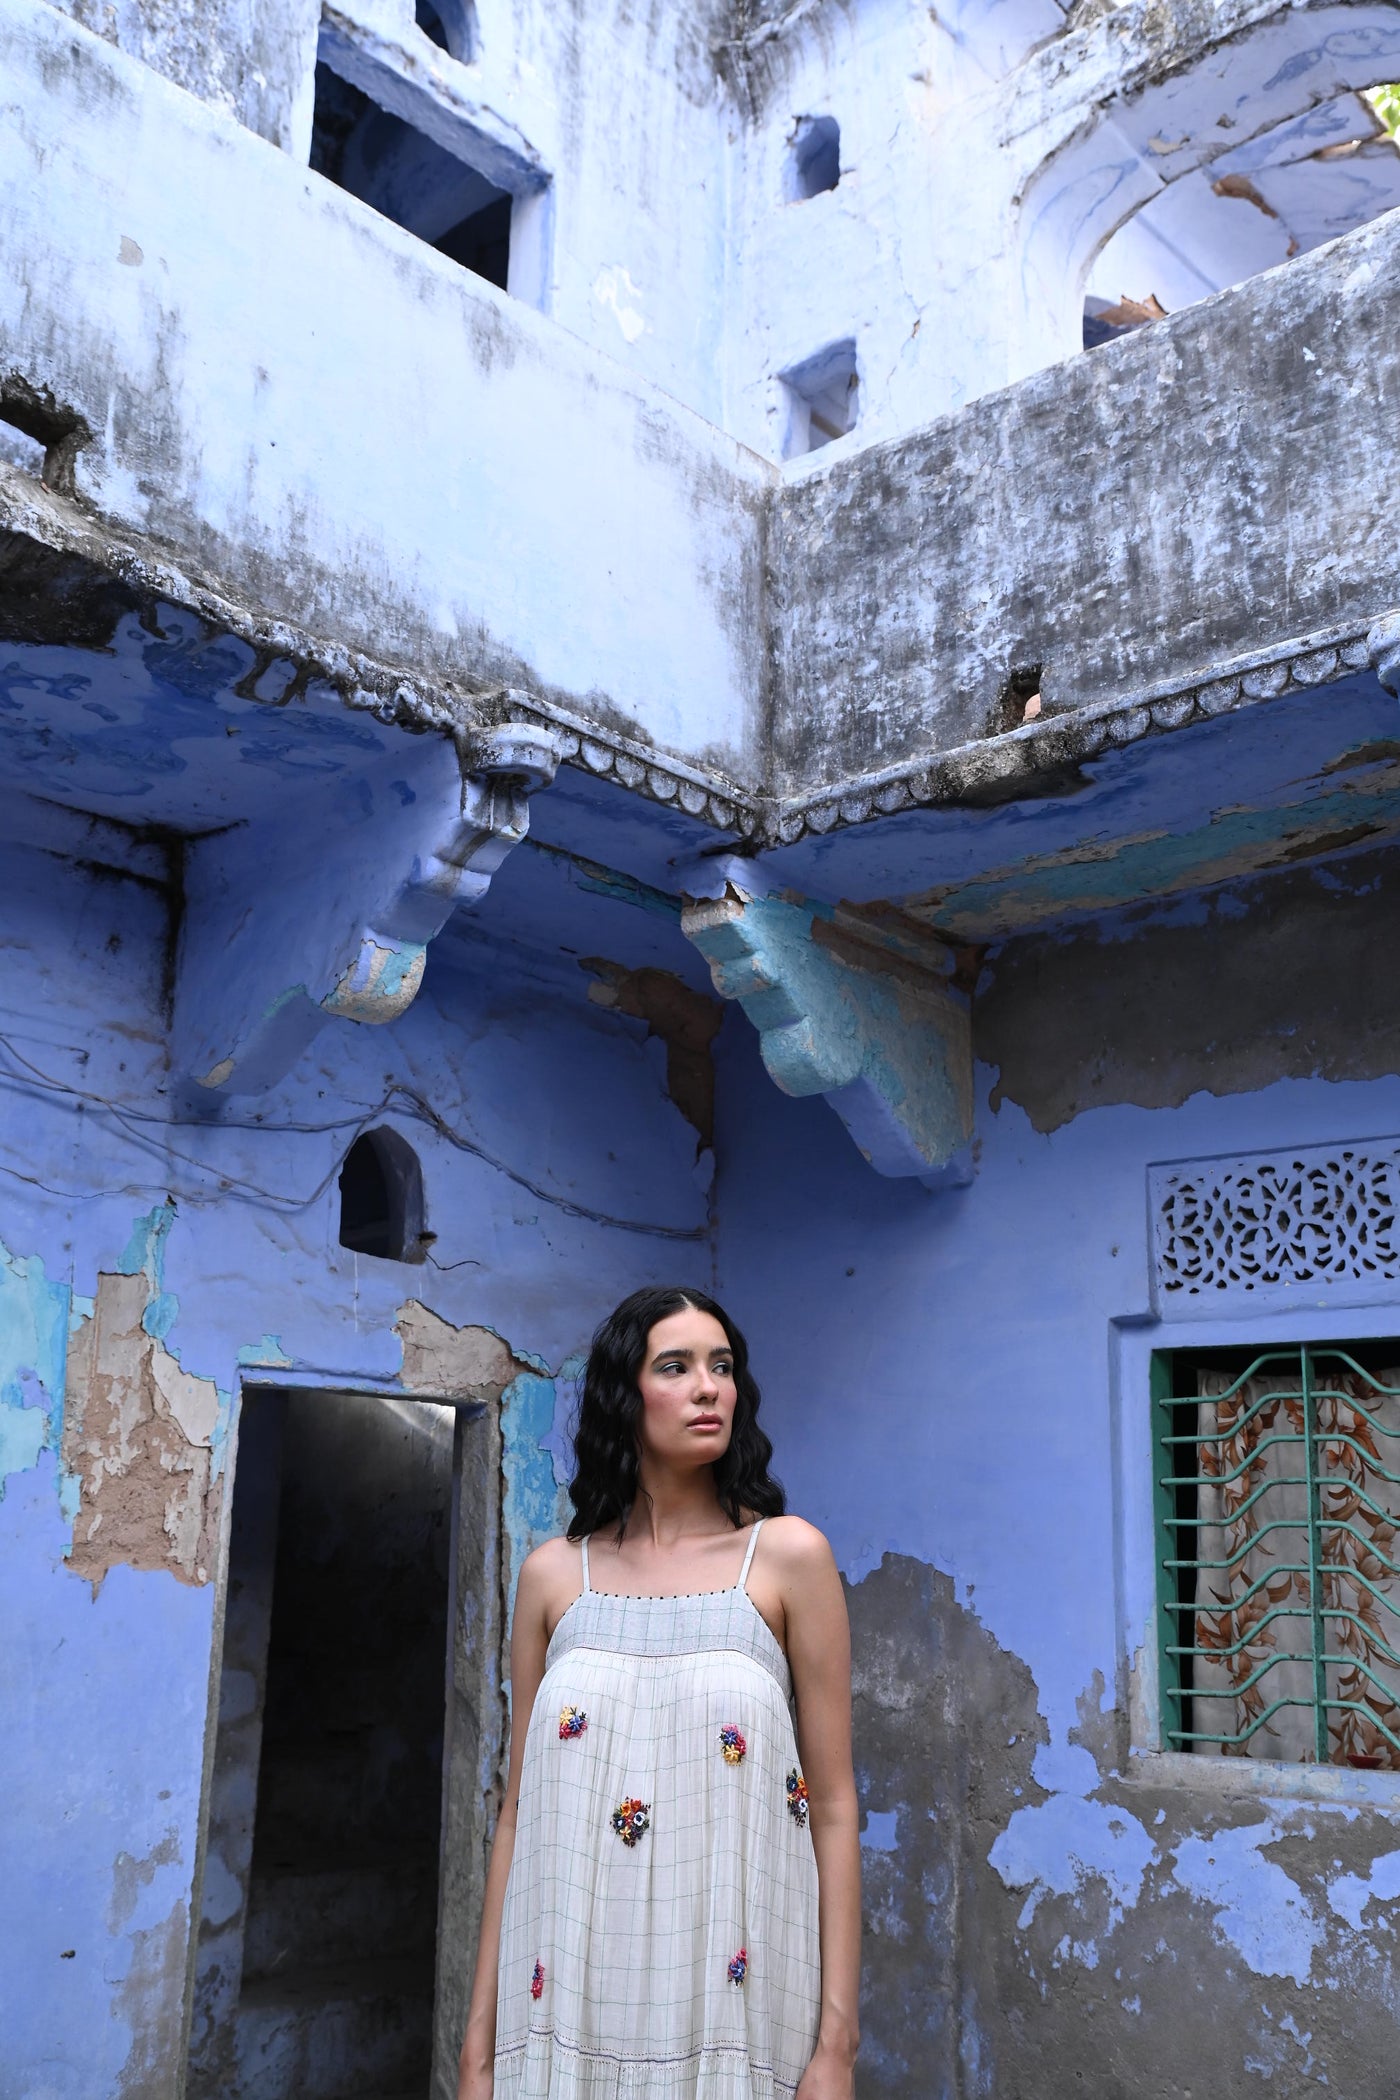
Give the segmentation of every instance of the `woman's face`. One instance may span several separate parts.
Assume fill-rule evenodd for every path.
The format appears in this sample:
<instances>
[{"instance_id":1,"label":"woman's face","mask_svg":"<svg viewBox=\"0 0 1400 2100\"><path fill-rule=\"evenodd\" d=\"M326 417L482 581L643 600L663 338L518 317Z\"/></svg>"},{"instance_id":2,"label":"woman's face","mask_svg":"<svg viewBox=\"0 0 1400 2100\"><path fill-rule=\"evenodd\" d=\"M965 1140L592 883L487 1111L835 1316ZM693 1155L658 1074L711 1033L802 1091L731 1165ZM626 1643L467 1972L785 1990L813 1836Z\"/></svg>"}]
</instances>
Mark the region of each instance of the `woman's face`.
<instances>
[{"instance_id":1,"label":"woman's face","mask_svg":"<svg viewBox=\"0 0 1400 2100\"><path fill-rule=\"evenodd\" d=\"M710 1463L721 1456L729 1445L737 1396L732 1351L723 1327L712 1315L686 1307L652 1326L637 1381L643 1404L639 1434L644 1454L682 1468Z\"/></svg>"}]
</instances>

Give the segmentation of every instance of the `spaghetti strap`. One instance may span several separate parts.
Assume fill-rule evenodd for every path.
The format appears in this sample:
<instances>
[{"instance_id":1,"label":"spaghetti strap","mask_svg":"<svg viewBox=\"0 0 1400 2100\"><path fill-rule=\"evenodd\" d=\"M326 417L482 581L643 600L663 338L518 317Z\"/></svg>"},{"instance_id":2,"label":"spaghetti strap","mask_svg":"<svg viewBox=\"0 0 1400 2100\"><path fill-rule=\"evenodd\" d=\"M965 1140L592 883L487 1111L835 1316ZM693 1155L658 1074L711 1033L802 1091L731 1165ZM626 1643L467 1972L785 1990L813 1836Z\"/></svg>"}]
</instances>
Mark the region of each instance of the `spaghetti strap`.
<instances>
[{"instance_id":1,"label":"spaghetti strap","mask_svg":"<svg viewBox=\"0 0 1400 2100\"><path fill-rule=\"evenodd\" d=\"M746 1554L736 1588L741 1591L745 1590L759 1535L765 1519L759 1518L753 1525Z\"/></svg>"},{"instance_id":2,"label":"spaghetti strap","mask_svg":"<svg viewBox=\"0 0 1400 2100\"><path fill-rule=\"evenodd\" d=\"M583 1585L582 1594L590 1594L588 1539L585 1535L581 1540L581 1550Z\"/></svg>"}]
</instances>

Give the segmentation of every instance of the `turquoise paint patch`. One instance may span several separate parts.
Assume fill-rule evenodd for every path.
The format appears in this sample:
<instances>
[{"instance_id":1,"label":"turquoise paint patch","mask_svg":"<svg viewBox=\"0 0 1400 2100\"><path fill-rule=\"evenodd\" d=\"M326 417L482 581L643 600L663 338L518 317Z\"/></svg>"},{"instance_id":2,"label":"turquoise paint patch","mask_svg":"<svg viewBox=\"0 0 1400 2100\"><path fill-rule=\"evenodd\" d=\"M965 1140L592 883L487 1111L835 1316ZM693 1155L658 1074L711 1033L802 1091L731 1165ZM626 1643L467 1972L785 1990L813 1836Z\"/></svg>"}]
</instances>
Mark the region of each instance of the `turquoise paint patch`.
<instances>
[{"instance_id":1,"label":"turquoise paint patch","mask_svg":"<svg viewBox=\"0 0 1400 2100\"><path fill-rule=\"evenodd\" d=\"M532 1371L519 1374L504 1391L501 1403L503 1489L503 1527L508 1569L508 1608L512 1609L520 1565L534 1548L565 1528L565 1498L557 1482L551 1449L556 1403L555 1379Z\"/></svg>"},{"instance_id":2,"label":"turquoise paint patch","mask_svg":"<svg viewBox=\"0 0 1400 2100\"><path fill-rule=\"evenodd\" d=\"M272 1019L292 1002L310 997L302 983L282 990L266 1007L262 1017L265 1021Z\"/></svg>"},{"instance_id":3,"label":"turquoise paint patch","mask_svg":"<svg viewBox=\"0 0 1400 2100\"><path fill-rule=\"evenodd\" d=\"M1323 792L1301 805L1223 811L1204 827L1127 839L1027 861L1019 867L993 870L942 892L932 913L932 923L955 938L982 940L1072 914L1104 911L1229 880L1242 880L1283 864L1291 846L1323 853L1351 842L1365 828L1371 845L1400 827L1400 798L1391 787L1367 789L1364 782Z\"/></svg>"},{"instance_id":4,"label":"turquoise paint patch","mask_svg":"<svg viewBox=\"0 0 1400 2100\"><path fill-rule=\"evenodd\" d=\"M294 1360L284 1350L279 1336L265 1332L257 1343L243 1345L238 1349L236 1359L238 1366L246 1368L264 1367L273 1368L289 1368Z\"/></svg>"},{"instance_id":5,"label":"turquoise paint patch","mask_svg":"<svg viewBox=\"0 0 1400 2100\"><path fill-rule=\"evenodd\" d=\"M376 992L390 1000L400 995L407 980L420 968L426 949L425 943L402 942L394 945L380 969L376 986Z\"/></svg>"},{"instance_id":6,"label":"turquoise paint patch","mask_svg":"<svg viewBox=\"0 0 1400 2100\"><path fill-rule=\"evenodd\" d=\"M0 1408L0 1499L3 1499L5 1481L10 1475L30 1470L37 1464L41 1451L46 1447L49 1421L48 1410L42 1406L16 1406L7 1404Z\"/></svg>"},{"instance_id":7,"label":"turquoise paint patch","mask_svg":"<svg viewBox=\"0 0 1400 2100\"><path fill-rule=\"evenodd\" d=\"M142 1328L152 1338L163 1341L173 1326L178 1315L179 1301L175 1294L167 1291L158 1291L148 1302L142 1316Z\"/></svg>"},{"instance_id":8,"label":"turquoise paint patch","mask_svg":"<svg viewBox=\"0 0 1400 2100\"><path fill-rule=\"evenodd\" d=\"M505 1390L502 1399L503 1464L505 1477L505 1519L512 1538L521 1542L522 1555L559 1530L559 1498L549 1446L555 1415L556 1388L554 1379L530 1371L517 1376Z\"/></svg>"},{"instance_id":9,"label":"turquoise paint patch","mask_svg":"<svg viewBox=\"0 0 1400 2100\"><path fill-rule=\"evenodd\" d=\"M173 1202L156 1207L136 1220L130 1237L117 1265L119 1272L126 1275L146 1274L157 1294L164 1291L164 1265L166 1241L175 1221L176 1211Z\"/></svg>"},{"instance_id":10,"label":"turquoise paint patch","mask_svg":"<svg viewBox=\"0 0 1400 2100\"><path fill-rule=\"evenodd\" d=\"M0 1498L8 1475L33 1469L45 1447L57 1450L61 1439L71 1295L68 1285L48 1279L38 1257L16 1257L0 1245Z\"/></svg>"}]
</instances>

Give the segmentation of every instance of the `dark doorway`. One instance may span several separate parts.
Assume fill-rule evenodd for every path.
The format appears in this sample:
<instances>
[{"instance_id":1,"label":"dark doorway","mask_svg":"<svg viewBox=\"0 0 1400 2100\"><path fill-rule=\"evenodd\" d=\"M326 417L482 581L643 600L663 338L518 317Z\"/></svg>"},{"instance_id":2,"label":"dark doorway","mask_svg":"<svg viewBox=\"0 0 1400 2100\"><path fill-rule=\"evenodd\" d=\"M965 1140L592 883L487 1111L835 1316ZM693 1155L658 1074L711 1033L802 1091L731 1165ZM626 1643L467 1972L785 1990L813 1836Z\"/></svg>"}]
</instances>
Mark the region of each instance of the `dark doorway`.
<instances>
[{"instance_id":1,"label":"dark doorway","mask_svg":"<svg viewBox=\"0 0 1400 2100\"><path fill-rule=\"evenodd\" d=\"M456 262L504 290L508 288L512 198L476 170L400 118L383 109L321 61L316 67L311 168Z\"/></svg>"},{"instance_id":2,"label":"dark doorway","mask_svg":"<svg viewBox=\"0 0 1400 2100\"><path fill-rule=\"evenodd\" d=\"M190 2100L426 2100L430 2077L447 1689L455 1409L360 1394L312 1392L245 1396L234 1498L219 1721L210 1809L189 2085Z\"/></svg>"}]
</instances>

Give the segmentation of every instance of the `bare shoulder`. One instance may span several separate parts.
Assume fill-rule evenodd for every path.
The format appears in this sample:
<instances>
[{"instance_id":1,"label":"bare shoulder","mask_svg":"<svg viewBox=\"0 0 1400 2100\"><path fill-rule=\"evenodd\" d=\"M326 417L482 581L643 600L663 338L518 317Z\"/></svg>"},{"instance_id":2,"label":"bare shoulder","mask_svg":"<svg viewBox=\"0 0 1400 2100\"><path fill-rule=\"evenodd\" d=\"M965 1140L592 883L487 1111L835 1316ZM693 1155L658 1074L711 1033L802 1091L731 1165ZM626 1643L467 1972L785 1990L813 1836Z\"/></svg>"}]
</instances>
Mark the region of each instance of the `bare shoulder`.
<instances>
[{"instance_id":1,"label":"bare shoulder","mask_svg":"<svg viewBox=\"0 0 1400 2100\"><path fill-rule=\"evenodd\" d=\"M761 1540L764 1556L775 1575L784 1580L808 1580L820 1575L836 1575L836 1564L828 1540L818 1528L799 1516L784 1515L769 1519L765 1524Z\"/></svg>"},{"instance_id":2,"label":"bare shoulder","mask_svg":"<svg viewBox=\"0 0 1400 2100\"><path fill-rule=\"evenodd\" d=\"M549 1579L552 1575L570 1570L579 1571L581 1567L581 1551L579 1543L562 1534L545 1541L531 1551L522 1565L521 1571L522 1579L527 1571L532 1571L535 1579Z\"/></svg>"},{"instance_id":3,"label":"bare shoulder","mask_svg":"<svg viewBox=\"0 0 1400 2100\"><path fill-rule=\"evenodd\" d=\"M521 1566L518 1596L548 1612L562 1599L567 1603L580 1590L582 1578L581 1554L579 1544L562 1535L546 1541L531 1551Z\"/></svg>"}]
</instances>

